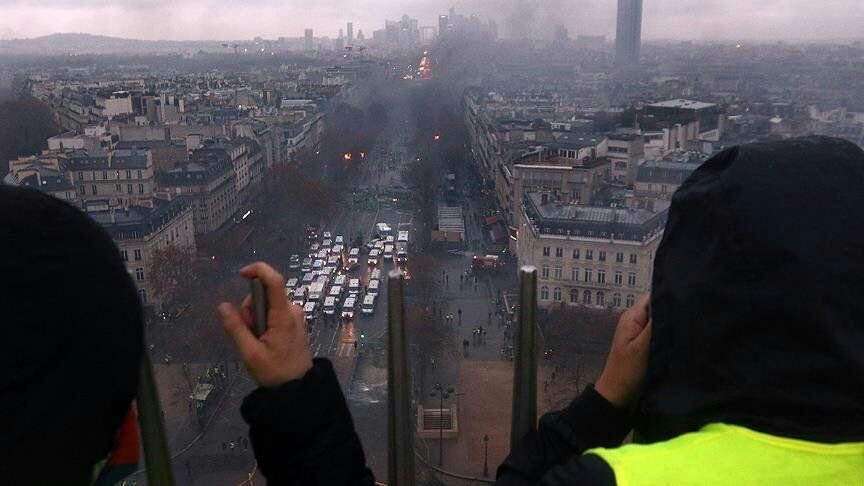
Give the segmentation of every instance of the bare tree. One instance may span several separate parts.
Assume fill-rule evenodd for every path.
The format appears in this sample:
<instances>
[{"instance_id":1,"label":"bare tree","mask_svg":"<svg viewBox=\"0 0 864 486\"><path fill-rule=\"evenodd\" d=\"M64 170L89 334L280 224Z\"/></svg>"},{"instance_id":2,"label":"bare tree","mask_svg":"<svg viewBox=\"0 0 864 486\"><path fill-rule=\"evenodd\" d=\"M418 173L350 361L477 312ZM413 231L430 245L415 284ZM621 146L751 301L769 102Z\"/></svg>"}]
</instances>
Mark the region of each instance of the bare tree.
<instances>
[{"instance_id":1,"label":"bare tree","mask_svg":"<svg viewBox=\"0 0 864 486\"><path fill-rule=\"evenodd\" d=\"M188 249L170 244L163 248L153 250L149 256L150 262L150 287L154 297L162 302L162 308L173 312L179 307L190 303L194 296L195 289L200 286L199 282L204 267L199 265L194 253Z\"/></svg>"}]
</instances>

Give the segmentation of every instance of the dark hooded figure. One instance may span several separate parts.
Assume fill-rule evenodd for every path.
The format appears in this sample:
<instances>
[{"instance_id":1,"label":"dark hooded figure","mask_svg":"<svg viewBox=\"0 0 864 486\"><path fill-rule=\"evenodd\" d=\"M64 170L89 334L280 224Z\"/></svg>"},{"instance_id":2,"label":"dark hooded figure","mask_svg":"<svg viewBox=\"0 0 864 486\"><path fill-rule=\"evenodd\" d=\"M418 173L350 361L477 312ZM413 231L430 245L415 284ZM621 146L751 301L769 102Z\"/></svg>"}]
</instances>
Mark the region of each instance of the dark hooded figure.
<instances>
[{"instance_id":1,"label":"dark hooded figure","mask_svg":"<svg viewBox=\"0 0 864 486\"><path fill-rule=\"evenodd\" d=\"M4 309L0 329L0 484L58 484L87 485L109 476L105 465L118 462L134 465L137 454L137 430L131 405L137 388L143 341L141 310L134 285L110 236L95 222L71 205L32 189L16 188L0 184L0 309Z\"/></svg>"},{"instance_id":2,"label":"dark hooded figure","mask_svg":"<svg viewBox=\"0 0 864 486\"><path fill-rule=\"evenodd\" d=\"M778 142L750 144L725 150L702 164L673 195L664 234L655 257L651 297L642 299L621 317L602 376L565 410L543 416L536 431L525 436L499 468L497 485L597 485L714 484L803 485L864 484L864 151L846 141L822 137L809 137ZM635 443L620 446L633 425Z\"/></svg>"}]
</instances>

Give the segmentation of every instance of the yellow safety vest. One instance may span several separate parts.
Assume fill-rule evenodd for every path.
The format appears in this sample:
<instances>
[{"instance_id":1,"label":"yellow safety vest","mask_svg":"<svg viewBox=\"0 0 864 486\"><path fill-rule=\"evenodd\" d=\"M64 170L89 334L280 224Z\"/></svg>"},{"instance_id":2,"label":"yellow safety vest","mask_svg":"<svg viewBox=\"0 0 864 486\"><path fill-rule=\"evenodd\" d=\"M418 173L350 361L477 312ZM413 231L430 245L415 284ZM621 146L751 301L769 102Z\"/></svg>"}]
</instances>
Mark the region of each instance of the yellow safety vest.
<instances>
[{"instance_id":1,"label":"yellow safety vest","mask_svg":"<svg viewBox=\"0 0 864 486\"><path fill-rule=\"evenodd\" d=\"M610 465L615 475L617 486L690 485L784 485L830 486L864 485L864 442L827 444L777 437L738 426L715 423L705 426L697 432L685 434L667 441L650 444L629 444L615 449L595 448L584 453L598 455Z\"/></svg>"}]
</instances>

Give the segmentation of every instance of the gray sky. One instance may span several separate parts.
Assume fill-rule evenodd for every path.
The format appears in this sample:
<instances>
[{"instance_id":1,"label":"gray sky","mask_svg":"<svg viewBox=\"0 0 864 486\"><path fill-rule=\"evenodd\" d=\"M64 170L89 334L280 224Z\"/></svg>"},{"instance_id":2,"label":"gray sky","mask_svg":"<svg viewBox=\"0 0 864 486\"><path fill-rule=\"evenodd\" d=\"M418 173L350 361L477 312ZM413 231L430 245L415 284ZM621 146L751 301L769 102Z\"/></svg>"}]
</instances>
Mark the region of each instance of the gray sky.
<instances>
[{"instance_id":1,"label":"gray sky","mask_svg":"<svg viewBox=\"0 0 864 486\"><path fill-rule=\"evenodd\" d=\"M461 14L479 13L481 17L496 19L503 37L515 31L549 35L552 23L563 23L572 34L614 35L617 0L243 0L0 0L0 39L40 36L56 32L82 32L143 39L248 39L258 35L267 38L300 36L304 27L314 27L316 36L335 36L349 19L369 37L374 29L381 29L385 18L398 18L405 13L420 20L420 25L436 25L438 15L454 5ZM643 34L645 39L742 40L846 39L863 37L864 13L859 0L645 0Z\"/></svg>"}]
</instances>

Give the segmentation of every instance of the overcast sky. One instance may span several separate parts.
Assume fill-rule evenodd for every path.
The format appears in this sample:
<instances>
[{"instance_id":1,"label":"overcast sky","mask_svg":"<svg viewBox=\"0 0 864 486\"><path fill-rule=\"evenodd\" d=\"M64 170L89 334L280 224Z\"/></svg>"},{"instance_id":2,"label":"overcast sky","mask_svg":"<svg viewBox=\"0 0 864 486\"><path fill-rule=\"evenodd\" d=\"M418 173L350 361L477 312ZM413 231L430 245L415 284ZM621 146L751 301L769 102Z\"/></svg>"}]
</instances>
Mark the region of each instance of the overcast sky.
<instances>
[{"instance_id":1,"label":"overcast sky","mask_svg":"<svg viewBox=\"0 0 864 486\"><path fill-rule=\"evenodd\" d=\"M438 15L454 5L458 12L496 19L503 37L518 32L533 32L539 36L550 35L552 24L563 23L572 34L614 35L616 0L244 0L0 0L0 39L40 36L57 32L79 32L145 39L249 39L255 36L268 38L301 36L304 27L314 27L316 36L335 36L348 20L370 37L373 30L382 28L385 18L398 18L405 13L420 20L420 25L436 25ZM847 39L863 37L864 15L860 0L644 0L643 37L647 39L741 40Z\"/></svg>"}]
</instances>

